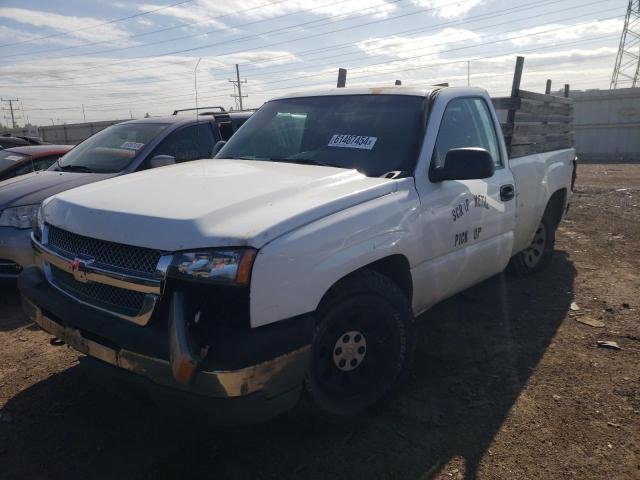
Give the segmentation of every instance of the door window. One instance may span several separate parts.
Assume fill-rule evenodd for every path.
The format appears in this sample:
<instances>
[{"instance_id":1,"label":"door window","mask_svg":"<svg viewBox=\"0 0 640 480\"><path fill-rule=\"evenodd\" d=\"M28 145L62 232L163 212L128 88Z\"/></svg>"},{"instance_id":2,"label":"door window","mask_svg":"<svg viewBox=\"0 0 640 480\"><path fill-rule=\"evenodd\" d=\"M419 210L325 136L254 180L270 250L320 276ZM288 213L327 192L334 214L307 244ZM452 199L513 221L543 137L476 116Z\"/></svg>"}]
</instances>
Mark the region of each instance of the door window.
<instances>
[{"instance_id":1,"label":"door window","mask_svg":"<svg viewBox=\"0 0 640 480\"><path fill-rule=\"evenodd\" d=\"M35 171L39 171L48 169L56 160L63 155L49 155L51 156L41 157L33 161Z\"/></svg>"},{"instance_id":2,"label":"door window","mask_svg":"<svg viewBox=\"0 0 640 480\"><path fill-rule=\"evenodd\" d=\"M458 98L449 102L444 112L437 138L432 161L434 167L443 166L447 152L451 149L473 147L486 149L491 155L497 167L501 162L496 133L492 119L486 103L481 98Z\"/></svg>"},{"instance_id":3,"label":"door window","mask_svg":"<svg viewBox=\"0 0 640 480\"><path fill-rule=\"evenodd\" d=\"M199 159L207 158L211 158L215 141L213 136L213 132L209 123L204 123L183 128L172 133L160 143L151 156L162 155L170 155L174 157L177 163Z\"/></svg>"}]
</instances>

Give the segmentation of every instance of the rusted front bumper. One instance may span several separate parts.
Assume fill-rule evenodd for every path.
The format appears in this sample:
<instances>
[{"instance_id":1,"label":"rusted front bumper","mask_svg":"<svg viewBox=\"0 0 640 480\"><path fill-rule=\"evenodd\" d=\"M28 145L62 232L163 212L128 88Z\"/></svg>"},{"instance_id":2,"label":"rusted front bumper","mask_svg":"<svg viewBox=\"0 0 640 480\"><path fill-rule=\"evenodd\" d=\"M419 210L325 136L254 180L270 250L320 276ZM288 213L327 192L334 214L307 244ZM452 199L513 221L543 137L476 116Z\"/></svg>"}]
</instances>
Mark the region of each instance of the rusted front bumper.
<instances>
[{"instance_id":1,"label":"rusted front bumper","mask_svg":"<svg viewBox=\"0 0 640 480\"><path fill-rule=\"evenodd\" d=\"M21 278L23 307L28 316L43 329L78 351L98 361L105 368L100 369L137 388L143 388L146 394L153 399L158 396L171 397L174 408L194 410L193 405L197 404L196 410L205 412L214 422L229 424L251 423L272 417L294 406L298 399L308 362L310 347L304 346L269 360L234 370L216 370L210 371L198 370L187 385L175 381L169 361L106 344L84 335L81 329L66 325L61 320L46 313L46 307L38 306L38 302L25 286L29 279ZM235 415L229 415L227 411L233 411ZM166 404L163 398L159 403Z\"/></svg>"}]
</instances>

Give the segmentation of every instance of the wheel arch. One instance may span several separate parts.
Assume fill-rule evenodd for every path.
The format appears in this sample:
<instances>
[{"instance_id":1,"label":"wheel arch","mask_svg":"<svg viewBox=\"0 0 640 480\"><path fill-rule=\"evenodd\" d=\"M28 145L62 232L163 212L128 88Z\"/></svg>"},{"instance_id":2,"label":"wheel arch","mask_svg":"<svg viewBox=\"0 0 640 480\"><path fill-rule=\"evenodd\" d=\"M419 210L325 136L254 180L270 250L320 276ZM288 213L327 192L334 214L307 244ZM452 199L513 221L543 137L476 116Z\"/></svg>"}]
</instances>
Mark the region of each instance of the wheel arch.
<instances>
[{"instance_id":1,"label":"wheel arch","mask_svg":"<svg viewBox=\"0 0 640 480\"><path fill-rule=\"evenodd\" d=\"M565 208L567 196L567 188L562 188L555 191L550 197L545 208L543 216L550 218L554 229L558 227L563 216Z\"/></svg>"},{"instance_id":2,"label":"wheel arch","mask_svg":"<svg viewBox=\"0 0 640 480\"><path fill-rule=\"evenodd\" d=\"M372 270L385 276L391 280L402 292L406 297L410 305L413 299L413 279L411 274L410 263L406 256L402 254L392 254L385 257L378 259L360 267L353 271L343 276L332 284L325 292L322 297L319 305L345 280L355 275L364 270Z\"/></svg>"}]
</instances>

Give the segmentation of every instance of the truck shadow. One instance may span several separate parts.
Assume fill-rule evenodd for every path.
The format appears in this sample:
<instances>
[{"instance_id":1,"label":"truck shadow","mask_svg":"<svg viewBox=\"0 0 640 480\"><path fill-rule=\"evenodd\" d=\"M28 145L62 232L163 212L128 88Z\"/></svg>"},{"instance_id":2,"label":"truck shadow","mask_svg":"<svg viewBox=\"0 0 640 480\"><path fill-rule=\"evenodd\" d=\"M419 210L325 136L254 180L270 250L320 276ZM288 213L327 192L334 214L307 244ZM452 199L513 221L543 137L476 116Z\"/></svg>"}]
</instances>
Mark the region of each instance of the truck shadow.
<instances>
[{"instance_id":1,"label":"truck shadow","mask_svg":"<svg viewBox=\"0 0 640 480\"><path fill-rule=\"evenodd\" d=\"M428 479L457 466L452 478L476 479L480 461L489 454L490 444L527 383L567 313L573 297L575 270L565 253L559 251L547 272L521 280L499 275L437 306L420 318L418 350L412 376L403 391L380 410L360 419L338 421L320 417L304 404L292 412L264 425L226 429L183 422L95 387L76 366L29 387L9 400L0 412L11 416L11 422L0 422L0 458L11 478L182 478L186 476L204 478L379 478Z\"/></svg>"}]
</instances>

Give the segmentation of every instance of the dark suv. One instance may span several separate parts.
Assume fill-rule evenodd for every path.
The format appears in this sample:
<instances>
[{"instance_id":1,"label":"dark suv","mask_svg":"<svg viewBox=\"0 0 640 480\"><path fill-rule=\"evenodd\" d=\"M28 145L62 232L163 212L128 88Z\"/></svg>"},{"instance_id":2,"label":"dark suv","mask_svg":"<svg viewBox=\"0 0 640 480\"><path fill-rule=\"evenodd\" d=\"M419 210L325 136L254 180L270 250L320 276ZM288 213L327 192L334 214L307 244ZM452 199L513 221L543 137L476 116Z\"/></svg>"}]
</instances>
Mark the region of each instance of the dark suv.
<instances>
[{"instance_id":1,"label":"dark suv","mask_svg":"<svg viewBox=\"0 0 640 480\"><path fill-rule=\"evenodd\" d=\"M46 171L31 173L0 182L0 278L16 278L24 266L33 264L33 254L30 243L30 234L33 221L40 204L47 197L72 188L117 176L151 168L198 159L211 158L215 154L216 144L227 140L250 116L252 112L234 112L228 113L217 107L220 112L195 113L165 117L148 118L120 123L99 132L79 144Z\"/></svg>"}]
</instances>

